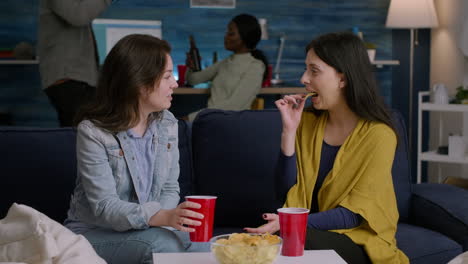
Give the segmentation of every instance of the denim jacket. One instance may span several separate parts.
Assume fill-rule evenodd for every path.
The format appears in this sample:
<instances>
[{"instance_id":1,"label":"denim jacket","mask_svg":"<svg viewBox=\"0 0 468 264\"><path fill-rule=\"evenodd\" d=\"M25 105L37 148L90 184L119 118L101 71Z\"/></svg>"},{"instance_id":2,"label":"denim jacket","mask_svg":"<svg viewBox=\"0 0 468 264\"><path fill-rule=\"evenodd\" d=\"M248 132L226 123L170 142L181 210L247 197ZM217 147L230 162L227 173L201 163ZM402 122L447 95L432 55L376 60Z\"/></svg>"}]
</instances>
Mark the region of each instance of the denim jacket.
<instances>
[{"instance_id":1,"label":"denim jacket","mask_svg":"<svg viewBox=\"0 0 468 264\"><path fill-rule=\"evenodd\" d=\"M169 111L162 111L153 122L157 122L156 127L156 136L154 140L156 154L152 185L148 202L141 204L138 195L139 191L137 182L139 177L136 173L136 162L125 131L115 134L96 126L89 120L82 121L78 126L77 139L77 166L78 170L75 190L71 200L67 221L81 222L87 225L111 228L117 231L123 231L131 229L144 229L149 227L148 223L150 218L161 209L171 209L177 206L179 199L179 186L178 182L179 170L178 132L177 121Z\"/></svg>"}]
</instances>

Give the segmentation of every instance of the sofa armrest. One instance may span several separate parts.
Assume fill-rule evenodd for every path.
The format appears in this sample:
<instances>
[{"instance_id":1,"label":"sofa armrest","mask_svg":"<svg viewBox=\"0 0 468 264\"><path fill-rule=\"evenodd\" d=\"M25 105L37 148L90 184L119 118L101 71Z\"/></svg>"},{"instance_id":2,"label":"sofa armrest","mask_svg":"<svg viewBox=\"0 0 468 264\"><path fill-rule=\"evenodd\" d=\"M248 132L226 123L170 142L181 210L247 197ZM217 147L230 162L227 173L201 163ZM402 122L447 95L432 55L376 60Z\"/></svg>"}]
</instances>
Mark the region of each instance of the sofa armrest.
<instances>
[{"instance_id":1,"label":"sofa armrest","mask_svg":"<svg viewBox=\"0 0 468 264\"><path fill-rule=\"evenodd\" d=\"M441 184L423 183L425 184L414 184L412 193L410 219L413 224L427 228L436 231L445 235L460 243L463 247L464 251L468 249L468 191L451 185Z\"/></svg>"}]
</instances>

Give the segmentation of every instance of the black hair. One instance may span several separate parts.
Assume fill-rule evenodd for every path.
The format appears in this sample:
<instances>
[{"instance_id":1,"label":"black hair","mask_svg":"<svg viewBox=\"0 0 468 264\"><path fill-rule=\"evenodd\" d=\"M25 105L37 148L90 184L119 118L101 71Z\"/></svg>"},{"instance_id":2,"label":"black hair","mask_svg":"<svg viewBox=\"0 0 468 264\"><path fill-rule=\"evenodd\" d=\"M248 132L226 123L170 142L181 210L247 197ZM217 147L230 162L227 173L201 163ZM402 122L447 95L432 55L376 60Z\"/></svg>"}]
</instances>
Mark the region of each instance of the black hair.
<instances>
[{"instance_id":1,"label":"black hair","mask_svg":"<svg viewBox=\"0 0 468 264\"><path fill-rule=\"evenodd\" d=\"M382 122L392 128L398 138L398 134L392 121L391 113L385 104L383 98L378 95L378 88L373 70L373 66L371 65L367 51L363 42L359 37L349 32L341 32L339 33L330 33L322 35L316 38L309 43L306 48L306 55L309 50L313 50L318 57L325 63L344 75L346 81L344 94L347 103L350 109L360 117L367 120Z\"/></svg>"},{"instance_id":2,"label":"black hair","mask_svg":"<svg viewBox=\"0 0 468 264\"><path fill-rule=\"evenodd\" d=\"M263 80L267 79L268 71L268 61L266 57L262 51L255 48L261 39L261 28L256 17L248 14L241 14L236 16L231 20L236 24L239 33L243 42L250 51L251 55L255 58L262 61L265 66L265 72L264 70Z\"/></svg>"}]
</instances>

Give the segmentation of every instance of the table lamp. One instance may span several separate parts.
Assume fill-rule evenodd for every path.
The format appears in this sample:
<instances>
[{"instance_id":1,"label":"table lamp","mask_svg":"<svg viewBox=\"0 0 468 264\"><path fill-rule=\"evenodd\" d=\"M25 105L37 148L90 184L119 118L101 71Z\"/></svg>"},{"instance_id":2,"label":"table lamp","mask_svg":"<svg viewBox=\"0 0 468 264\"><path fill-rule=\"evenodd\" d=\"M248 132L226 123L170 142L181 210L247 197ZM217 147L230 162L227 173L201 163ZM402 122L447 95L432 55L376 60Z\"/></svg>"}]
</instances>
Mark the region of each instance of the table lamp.
<instances>
[{"instance_id":1,"label":"table lamp","mask_svg":"<svg viewBox=\"0 0 468 264\"><path fill-rule=\"evenodd\" d=\"M386 28L399 28L410 29L410 62L409 69L410 67L409 80L409 106L408 119L409 128L408 132L409 144L409 151L411 154L412 144L412 137L413 97L413 76L414 54L414 46L418 45L417 28L431 28L439 26L433 0L391 0L388 12L386 23Z\"/></svg>"}]
</instances>

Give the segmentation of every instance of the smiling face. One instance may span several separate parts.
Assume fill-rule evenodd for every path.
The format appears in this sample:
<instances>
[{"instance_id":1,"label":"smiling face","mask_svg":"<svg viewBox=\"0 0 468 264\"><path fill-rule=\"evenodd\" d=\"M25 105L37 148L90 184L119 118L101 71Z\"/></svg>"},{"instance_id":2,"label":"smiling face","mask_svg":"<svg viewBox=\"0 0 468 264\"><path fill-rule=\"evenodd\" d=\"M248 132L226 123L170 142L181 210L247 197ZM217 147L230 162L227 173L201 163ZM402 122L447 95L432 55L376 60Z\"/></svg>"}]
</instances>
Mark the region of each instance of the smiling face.
<instances>
[{"instance_id":1,"label":"smiling face","mask_svg":"<svg viewBox=\"0 0 468 264\"><path fill-rule=\"evenodd\" d=\"M236 53L237 52L247 49L245 45L240 36L237 25L233 22L231 21L228 25L226 33L224 39L224 45L226 50L232 51Z\"/></svg>"},{"instance_id":2,"label":"smiling face","mask_svg":"<svg viewBox=\"0 0 468 264\"><path fill-rule=\"evenodd\" d=\"M306 69L301 78L301 83L305 85L307 91L311 92L315 92L319 95L311 98L315 109L322 110L330 110L343 103L346 103L344 94L345 80L343 73L338 73L335 69L324 62L316 55L313 49L310 49L307 54L306 61L305 60Z\"/></svg>"},{"instance_id":3,"label":"smiling face","mask_svg":"<svg viewBox=\"0 0 468 264\"><path fill-rule=\"evenodd\" d=\"M168 55L166 55L167 62L161 80L155 82L152 88L148 93L143 91L139 98L140 112L147 116L149 113L162 111L167 109L171 107L172 96L173 90L177 88L178 86L173 74L173 63L171 57Z\"/></svg>"}]
</instances>

